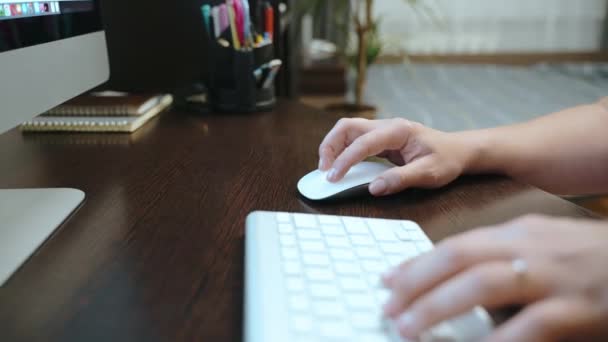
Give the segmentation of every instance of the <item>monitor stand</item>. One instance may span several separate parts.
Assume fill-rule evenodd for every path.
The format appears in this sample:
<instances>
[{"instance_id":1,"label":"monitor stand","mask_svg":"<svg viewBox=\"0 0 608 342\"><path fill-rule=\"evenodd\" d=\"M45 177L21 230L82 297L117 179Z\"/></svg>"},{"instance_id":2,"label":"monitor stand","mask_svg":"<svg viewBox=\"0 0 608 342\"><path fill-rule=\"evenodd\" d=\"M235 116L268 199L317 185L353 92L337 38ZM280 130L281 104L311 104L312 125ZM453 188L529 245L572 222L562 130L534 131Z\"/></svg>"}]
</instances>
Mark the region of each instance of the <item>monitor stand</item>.
<instances>
[{"instance_id":1,"label":"monitor stand","mask_svg":"<svg viewBox=\"0 0 608 342\"><path fill-rule=\"evenodd\" d=\"M84 192L74 189L56 188L58 189L20 189L8 190L0 189L0 289L10 277L38 248L79 206L85 198Z\"/></svg>"}]
</instances>

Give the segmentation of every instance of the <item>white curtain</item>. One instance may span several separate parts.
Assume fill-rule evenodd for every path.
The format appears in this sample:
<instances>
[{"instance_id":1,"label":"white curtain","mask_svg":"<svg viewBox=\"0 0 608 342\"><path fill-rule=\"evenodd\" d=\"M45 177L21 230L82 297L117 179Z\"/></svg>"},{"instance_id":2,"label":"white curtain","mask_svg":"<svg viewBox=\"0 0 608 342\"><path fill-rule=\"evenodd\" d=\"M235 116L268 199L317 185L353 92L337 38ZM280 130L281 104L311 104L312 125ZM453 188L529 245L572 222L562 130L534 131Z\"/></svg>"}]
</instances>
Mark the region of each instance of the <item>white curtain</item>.
<instances>
[{"instance_id":1,"label":"white curtain","mask_svg":"<svg viewBox=\"0 0 608 342\"><path fill-rule=\"evenodd\" d=\"M438 23L427 18L424 11L413 11L404 0L375 0L375 14L381 18L381 34L386 43L385 54L399 54L404 52L426 54L523 52L559 52L594 51L600 47L607 0L422 0L425 4L438 19Z\"/></svg>"}]
</instances>

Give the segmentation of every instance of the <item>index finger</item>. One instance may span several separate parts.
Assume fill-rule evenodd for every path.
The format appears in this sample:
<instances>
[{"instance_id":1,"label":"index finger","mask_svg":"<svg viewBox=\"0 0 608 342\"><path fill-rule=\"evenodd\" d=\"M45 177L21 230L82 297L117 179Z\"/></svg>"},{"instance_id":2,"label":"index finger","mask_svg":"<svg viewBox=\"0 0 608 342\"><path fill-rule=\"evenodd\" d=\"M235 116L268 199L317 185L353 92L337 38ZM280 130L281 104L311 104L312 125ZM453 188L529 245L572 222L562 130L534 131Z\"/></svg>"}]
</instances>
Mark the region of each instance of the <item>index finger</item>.
<instances>
[{"instance_id":1,"label":"index finger","mask_svg":"<svg viewBox=\"0 0 608 342\"><path fill-rule=\"evenodd\" d=\"M332 167L335 160L355 139L371 130L372 128L372 123L368 120L360 118L341 118L325 137L319 147L319 170L326 171Z\"/></svg>"}]
</instances>

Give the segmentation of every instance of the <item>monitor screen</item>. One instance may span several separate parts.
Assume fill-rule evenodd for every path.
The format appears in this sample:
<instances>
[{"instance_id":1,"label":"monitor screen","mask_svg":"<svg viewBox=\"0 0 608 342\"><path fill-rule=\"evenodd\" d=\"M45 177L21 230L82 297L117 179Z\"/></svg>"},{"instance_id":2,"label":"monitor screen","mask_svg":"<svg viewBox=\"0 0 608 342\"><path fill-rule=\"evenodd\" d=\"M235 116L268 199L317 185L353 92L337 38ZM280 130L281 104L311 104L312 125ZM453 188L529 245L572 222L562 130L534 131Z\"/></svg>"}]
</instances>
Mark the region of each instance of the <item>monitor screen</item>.
<instances>
[{"instance_id":1,"label":"monitor screen","mask_svg":"<svg viewBox=\"0 0 608 342\"><path fill-rule=\"evenodd\" d=\"M96 7L96 2L92 0L31 1L7 0L0 0L0 53L5 51L12 50L72 37L101 30L101 22Z\"/></svg>"}]
</instances>

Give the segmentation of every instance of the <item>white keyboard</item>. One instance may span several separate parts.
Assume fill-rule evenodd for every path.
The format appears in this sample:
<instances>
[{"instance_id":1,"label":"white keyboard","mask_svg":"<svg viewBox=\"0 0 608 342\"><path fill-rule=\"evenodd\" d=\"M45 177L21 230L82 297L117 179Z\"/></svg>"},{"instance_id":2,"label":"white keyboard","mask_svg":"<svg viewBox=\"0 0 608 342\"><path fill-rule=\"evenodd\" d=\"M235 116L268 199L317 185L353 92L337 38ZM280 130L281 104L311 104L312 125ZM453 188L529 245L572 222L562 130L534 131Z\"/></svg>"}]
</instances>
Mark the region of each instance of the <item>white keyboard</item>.
<instances>
[{"instance_id":1,"label":"white keyboard","mask_svg":"<svg viewBox=\"0 0 608 342\"><path fill-rule=\"evenodd\" d=\"M432 243L416 223L409 221L272 212L254 212L249 215L246 222L245 303L245 342L323 341L401 341L391 324L382 320L381 308L388 298L389 292L381 286L380 274L395 265L433 248ZM421 337L421 341L476 341L490 332L492 327L491 320L483 308L477 308L469 313L436 326Z\"/></svg>"}]
</instances>

